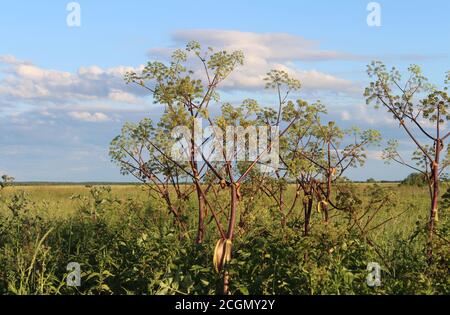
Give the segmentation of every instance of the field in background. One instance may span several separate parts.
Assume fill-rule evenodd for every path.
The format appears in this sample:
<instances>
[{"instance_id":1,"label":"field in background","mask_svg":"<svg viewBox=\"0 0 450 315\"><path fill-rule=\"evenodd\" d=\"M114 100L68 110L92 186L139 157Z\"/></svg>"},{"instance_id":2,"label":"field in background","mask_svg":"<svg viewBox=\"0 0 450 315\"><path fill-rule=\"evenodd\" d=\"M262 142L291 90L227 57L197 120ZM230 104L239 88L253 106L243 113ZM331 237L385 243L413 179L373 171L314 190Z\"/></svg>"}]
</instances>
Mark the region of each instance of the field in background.
<instances>
[{"instance_id":1,"label":"field in background","mask_svg":"<svg viewBox=\"0 0 450 315\"><path fill-rule=\"evenodd\" d=\"M205 244L195 246L196 198L187 201L186 214L190 229L186 238L180 240L172 218L160 200L153 198L142 185L113 185L105 189L101 186L83 185L16 185L2 190L0 237L0 294L77 294L214 294L220 285L220 276L215 273L212 266L212 256L214 245L218 238L214 224L208 224ZM359 233L348 232L349 214L335 210L331 212L330 226L324 227L321 214L314 210L311 226L312 235L306 237L302 236L303 211L299 203L285 230L281 231L277 214L271 206L270 200L261 198L253 212L246 218L246 225L238 228L233 259L231 264L232 290L234 294L417 294L449 294L449 246L443 241L435 252L439 257L436 268L428 269L423 255L424 241L419 228L427 218L429 207L427 187L401 186L397 183L373 184L352 184L352 188L362 200L362 209L377 188L390 196L393 206L381 209L370 225L376 228L366 234L376 245L368 246ZM369 261L379 262L384 268L383 285L377 288L369 288L365 282L367 274L366 267ZM72 260L82 265L82 287L68 288L65 282L67 274L66 264ZM441 211L440 226L448 226L447 211ZM290 199L295 195L294 187L290 185Z\"/></svg>"},{"instance_id":2,"label":"field in background","mask_svg":"<svg viewBox=\"0 0 450 315\"><path fill-rule=\"evenodd\" d=\"M3 193L6 196L11 196L15 193L21 191L25 192L31 202L35 205L34 210L38 212L42 215L49 218L58 218L75 215L79 204L78 200L71 198L75 195L90 197L90 188L106 186L111 187L113 196L123 200L131 198L137 201L144 201L148 197L148 193L139 185L119 185L95 185L91 184L87 185L81 184L54 184L46 185L34 184L20 185L21 184L10 187L6 187ZM3 211L5 211L4 206L3 204Z\"/></svg>"},{"instance_id":3,"label":"field in background","mask_svg":"<svg viewBox=\"0 0 450 315\"><path fill-rule=\"evenodd\" d=\"M71 198L76 195L80 195L89 198L91 187L111 187L111 192L113 197L123 200L131 199L137 202L144 203L150 199L148 191L144 186L128 184L103 185L89 184L90 185L78 184L66 184L34 185L29 184L25 185L16 185L13 187L7 187L4 191L4 196L10 196L19 191L25 192L30 200L33 204L34 211L47 218L62 218L77 214L77 207L79 207L79 200ZM426 187L402 186L397 183L380 183L379 186L388 189L398 197L397 204L386 215L394 216L399 215L399 217L387 223L380 233L387 237L402 232L409 233L415 227L415 223L418 218L426 218L429 212L428 197L428 193ZM364 190L375 185L370 183L357 183L353 186L364 196ZM301 216L301 204L297 204L297 214ZM268 201L262 200L261 205L268 205ZM267 207L261 207L262 212L268 211ZM293 198L294 188L291 187L292 193L289 197ZM382 216L377 219L381 221L387 216ZM190 202L195 204L195 197ZM6 211L4 204L1 211ZM443 191L447 190L445 186L441 190ZM400 216L405 210L408 211ZM336 210L332 215L336 215Z\"/></svg>"}]
</instances>

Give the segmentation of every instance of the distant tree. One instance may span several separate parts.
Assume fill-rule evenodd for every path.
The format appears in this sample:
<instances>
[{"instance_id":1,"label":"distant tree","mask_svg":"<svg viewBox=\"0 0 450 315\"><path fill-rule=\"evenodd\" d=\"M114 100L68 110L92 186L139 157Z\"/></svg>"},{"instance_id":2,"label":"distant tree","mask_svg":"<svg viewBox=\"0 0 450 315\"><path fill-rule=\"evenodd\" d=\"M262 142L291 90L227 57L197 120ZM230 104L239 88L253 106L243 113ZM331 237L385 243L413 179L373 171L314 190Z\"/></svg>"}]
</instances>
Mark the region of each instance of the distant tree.
<instances>
[{"instance_id":1,"label":"distant tree","mask_svg":"<svg viewBox=\"0 0 450 315\"><path fill-rule=\"evenodd\" d=\"M0 189L2 189L6 187L7 186L11 186L15 179L14 178L14 177L9 176L5 174L1 176L2 181L0 183Z\"/></svg>"},{"instance_id":2,"label":"distant tree","mask_svg":"<svg viewBox=\"0 0 450 315\"><path fill-rule=\"evenodd\" d=\"M377 181L373 178L369 178L365 181L368 183L376 183Z\"/></svg>"},{"instance_id":3,"label":"distant tree","mask_svg":"<svg viewBox=\"0 0 450 315\"><path fill-rule=\"evenodd\" d=\"M401 185L411 186L415 186L422 187L427 186L428 179L421 173L411 173L411 174L407 176L404 180L401 181Z\"/></svg>"}]
</instances>

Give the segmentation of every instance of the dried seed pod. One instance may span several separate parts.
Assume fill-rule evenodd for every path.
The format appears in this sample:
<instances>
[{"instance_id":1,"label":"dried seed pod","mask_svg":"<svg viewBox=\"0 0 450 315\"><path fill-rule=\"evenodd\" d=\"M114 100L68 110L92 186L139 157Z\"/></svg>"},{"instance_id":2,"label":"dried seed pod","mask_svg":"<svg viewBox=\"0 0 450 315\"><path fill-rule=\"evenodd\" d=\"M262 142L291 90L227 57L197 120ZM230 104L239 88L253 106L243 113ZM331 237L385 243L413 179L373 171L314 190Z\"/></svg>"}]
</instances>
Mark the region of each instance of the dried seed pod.
<instances>
[{"instance_id":1,"label":"dried seed pod","mask_svg":"<svg viewBox=\"0 0 450 315\"><path fill-rule=\"evenodd\" d=\"M324 200L320 201L317 205L317 212L320 213L321 213L322 209L322 205L323 205L327 206L328 204L328 202Z\"/></svg>"},{"instance_id":2,"label":"dried seed pod","mask_svg":"<svg viewBox=\"0 0 450 315\"><path fill-rule=\"evenodd\" d=\"M224 254L223 265L224 265L230 261L231 261L232 245L232 241L229 239L228 238L225 242L225 250Z\"/></svg>"},{"instance_id":3,"label":"dried seed pod","mask_svg":"<svg viewBox=\"0 0 450 315\"><path fill-rule=\"evenodd\" d=\"M331 176L334 176L336 173L336 168L330 168L330 172Z\"/></svg>"},{"instance_id":4,"label":"dried seed pod","mask_svg":"<svg viewBox=\"0 0 450 315\"><path fill-rule=\"evenodd\" d=\"M213 258L213 264L216 272L219 272L221 269L223 253L224 245L223 247L224 239L219 239L216 244L214 251Z\"/></svg>"},{"instance_id":5,"label":"dried seed pod","mask_svg":"<svg viewBox=\"0 0 450 315\"><path fill-rule=\"evenodd\" d=\"M216 244L214 252L213 260L213 264L216 272L220 272L225 264L229 262L231 259L232 245L232 241L228 239L220 239Z\"/></svg>"},{"instance_id":6,"label":"dried seed pod","mask_svg":"<svg viewBox=\"0 0 450 315\"><path fill-rule=\"evenodd\" d=\"M240 201L242 197L240 189L241 188L241 184L239 183L235 183L236 189L236 193L238 201Z\"/></svg>"}]
</instances>

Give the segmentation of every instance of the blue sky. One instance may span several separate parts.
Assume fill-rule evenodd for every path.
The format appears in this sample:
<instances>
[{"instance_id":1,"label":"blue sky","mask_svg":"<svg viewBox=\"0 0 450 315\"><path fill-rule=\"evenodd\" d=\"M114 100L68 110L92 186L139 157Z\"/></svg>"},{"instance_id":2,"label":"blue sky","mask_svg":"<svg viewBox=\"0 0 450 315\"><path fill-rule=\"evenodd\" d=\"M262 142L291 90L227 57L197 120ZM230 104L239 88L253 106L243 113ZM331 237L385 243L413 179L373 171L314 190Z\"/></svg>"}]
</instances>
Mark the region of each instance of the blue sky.
<instances>
[{"instance_id":1,"label":"blue sky","mask_svg":"<svg viewBox=\"0 0 450 315\"><path fill-rule=\"evenodd\" d=\"M146 116L157 117L161 109L149 101L142 92L126 86L120 78L124 70L138 67L151 58L164 58L165 48L181 47L190 39L197 39L206 44L211 42L223 47L243 47L247 55L249 74L258 77L269 67L286 67L301 78L304 88L300 95L309 100L322 99L329 109L330 117L344 126L356 125L380 130L384 138L406 140L396 124L391 122L382 110L376 111L365 106L361 90L367 82L364 66L375 58L404 70L412 62L419 64L433 83L441 84L445 71L450 70L449 12L450 2L443 1L377 1L381 6L381 27L369 27L366 22L368 1L357 0L339 1L261 1L251 0L229 1L78 1L81 8L81 27L68 27L66 23L68 1L1 1L0 8L0 145L0 173L7 173L22 181L34 180L65 181L113 181L126 180L110 162L107 153L109 141L117 134L125 121L136 121ZM386 166L379 159L380 148L371 148L368 161L364 169L352 171L351 178L397 179L410 173L402 167ZM239 74L232 83L242 85L238 92L229 87L225 95L234 102L248 96L257 97L262 102L270 103L270 96L256 92L258 85ZM402 148L405 152L414 148L406 143Z\"/></svg>"}]
</instances>

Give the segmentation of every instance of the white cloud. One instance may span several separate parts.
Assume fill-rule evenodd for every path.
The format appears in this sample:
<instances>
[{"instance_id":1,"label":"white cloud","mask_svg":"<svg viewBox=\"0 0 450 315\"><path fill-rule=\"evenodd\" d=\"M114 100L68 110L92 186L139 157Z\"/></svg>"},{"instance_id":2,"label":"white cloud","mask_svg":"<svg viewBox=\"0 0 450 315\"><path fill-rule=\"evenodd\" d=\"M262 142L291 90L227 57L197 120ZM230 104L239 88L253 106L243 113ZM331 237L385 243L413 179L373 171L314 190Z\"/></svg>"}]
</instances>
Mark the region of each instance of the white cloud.
<instances>
[{"instance_id":1,"label":"white cloud","mask_svg":"<svg viewBox=\"0 0 450 315\"><path fill-rule=\"evenodd\" d=\"M351 81L312 69L299 69L294 62L304 61L349 60L357 60L361 57L352 54L333 51L320 50L316 41L308 40L299 36L282 33L258 33L218 30L181 30L173 33L172 37L178 47L191 40L196 40L205 46L211 46L217 49L223 49L229 51L240 50L244 52L245 58L245 65L239 68L224 82L223 87L230 89L255 89L264 87L263 79L266 73L272 69L285 70L293 76L301 80L303 88L310 91L324 90L336 92L351 93L362 93L360 86ZM165 58L171 55L172 49L165 47L150 49L150 55Z\"/></svg>"},{"instance_id":2,"label":"white cloud","mask_svg":"<svg viewBox=\"0 0 450 315\"><path fill-rule=\"evenodd\" d=\"M341 119L345 121L349 121L351 116L349 112L345 110L344 109L341 113Z\"/></svg>"},{"instance_id":3,"label":"white cloud","mask_svg":"<svg viewBox=\"0 0 450 315\"><path fill-rule=\"evenodd\" d=\"M12 56L7 55L5 56L0 56L0 63L7 65L7 69L3 70L4 76L0 81L0 99L7 104L12 104L23 103L33 105L45 104L46 105L72 103L87 101L104 100L120 103L136 103L136 98L134 94L143 96L144 92L131 86L125 84L123 77L126 72L132 70L136 71L140 69L130 67L122 66L104 69L97 66L85 67L80 67L76 73L57 70L45 69L33 64L27 62L23 62Z\"/></svg>"},{"instance_id":4,"label":"white cloud","mask_svg":"<svg viewBox=\"0 0 450 315\"><path fill-rule=\"evenodd\" d=\"M318 49L319 43L316 41L306 39L300 36L283 33L259 33L235 31L223 30L179 30L173 33L173 39L177 41L196 40L202 43L218 47L225 47L229 49L235 50L239 49L256 56L264 56L266 60L273 61L298 60L308 61L327 60L353 60L361 58L352 54L333 51L326 51Z\"/></svg>"},{"instance_id":5,"label":"white cloud","mask_svg":"<svg viewBox=\"0 0 450 315\"><path fill-rule=\"evenodd\" d=\"M351 106L346 106L339 108L329 108L330 114L338 115L343 121L350 121L358 123L358 125L365 127L372 126L378 126L376 127L385 126L394 126L398 125L393 118L391 114L387 113L384 109L375 109L364 104L355 105Z\"/></svg>"},{"instance_id":6,"label":"white cloud","mask_svg":"<svg viewBox=\"0 0 450 315\"><path fill-rule=\"evenodd\" d=\"M69 112L69 116L77 120L88 122L102 122L109 121L110 119L106 114L99 112L94 113L84 112Z\"/></svg>"},{"instance_id":7,"label":"white cloud","mask_svg":"<svg viewBox=\"0 0 450 315\"><path fill-rule=\"evenodd\" d=\"M373 160L379 160L379 161L383 160L382 155L383 157L383 151L377 150L368 150L365 152L368 159Z\"/></svg>"},{"instance_id":8,"label":"white cloud","mask_svg":"<svg viewBox=\"0 0 450 315\"><path fill-rule=\"evenodd\" d=\"M298 36L280 33L267 33L263 34L247 32L208 30L186 30L175 32L172 37L178 46L182 46L190 40L195 39L205 45L228 50L243 50L246 56L245 65L230 76L224 83L223 87L229 90L250 90L263 88L265 74L272 69L284 70L301 80L304 89L308 91L328 91L348 93L359 93L360 89L358 85L348 80L312 69L300 69L295 65L295 61L348 60L359 59L351 54L333 51L320 50L317 42ZM136 68L127 66L119 66L105 69L97 66L81 67L76 71L72 72L42 68L29 62L20 60L10 55L0 55L0 64L7 66L0 69L1 73L0 82L0 101L3 108L17 108L22 104L33 106L59 106L96 103L98 101L119 104L143 104L143 95L148 95L147 91L132 85L126 85L122 76L128 71L132 70L138 72L143 69L142 65ZM164 58L168 57L172 49L166 47L151 49L152 54ZM76 109L71 109L75 112L83 112ZM85 112L93 112L89 108Z\"/></svg>"},{"instance_id":9,"label":"white cloud","mask_svg":"<svg viewBox=\"0 0 450 315\"><path fill-rule=\"evenodd\" d=\"M16 58L15 56L11 55L0 55L0 63L11 64L29 64L28 62L22 61Z\"/></svg>"},{"instance_id":10,"label":"white cloud","mask_svg":"<svg viewBox=\"0 0 450 315\"><path fill-rule=\"evenodd\" d=\"M108 97L110 99L117 102L127 103L131 103L135 104L138 103L138 100L135 95L134 95L130 93L115 89L114 89L109 92Z\"/></svg>"},{"instance_id":11,"label":"white cloud","mask_svg":"<svg viewBox=\"0 0 450 315\"><path fill-rule=\"evenodd\" d=\"M47 109L43 108L45 109L39 111L38 113L43 116L47 117L54 118L56 117L54 113L52 113Z\"/></svg>"}]
</instances>

